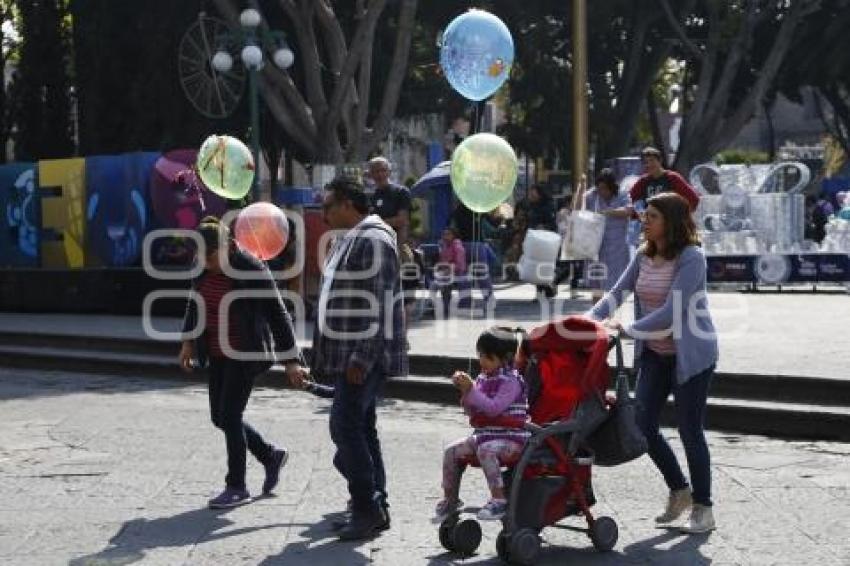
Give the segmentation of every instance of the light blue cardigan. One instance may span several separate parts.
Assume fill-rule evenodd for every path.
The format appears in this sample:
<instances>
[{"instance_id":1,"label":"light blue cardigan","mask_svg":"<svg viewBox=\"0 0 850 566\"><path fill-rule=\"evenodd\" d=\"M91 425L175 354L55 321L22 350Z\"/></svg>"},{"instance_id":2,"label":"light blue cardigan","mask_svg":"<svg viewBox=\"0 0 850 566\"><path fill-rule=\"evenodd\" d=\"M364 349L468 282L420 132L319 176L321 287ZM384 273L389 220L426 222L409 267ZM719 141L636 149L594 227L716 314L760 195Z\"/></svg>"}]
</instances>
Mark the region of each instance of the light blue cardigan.
<instances>
[{"instance_id":1,"label":"light blue cardigan","mask_svg":"<svg viewBox=\"0 0 850 566\"><path fill-rule=\"evenodd\" d=\"M682 384L716 364L719 356L716 332L708 310L706 279L707 266L705 257L700 247L690 246L682 251L677 260L670 293L662 306L647 316L642 315L639 299L635 298L635 322L624 327L624 332L635 339L635 361L639 360L644 346L643 341L647 333L673 329L673 337L676 347L676 372L678 384ZM592 318L600 321L610 317L627 297L626 292L634 292L644 254L638 252L612 290L607 294L586 314Z\"/></svg>"}]
</instances>

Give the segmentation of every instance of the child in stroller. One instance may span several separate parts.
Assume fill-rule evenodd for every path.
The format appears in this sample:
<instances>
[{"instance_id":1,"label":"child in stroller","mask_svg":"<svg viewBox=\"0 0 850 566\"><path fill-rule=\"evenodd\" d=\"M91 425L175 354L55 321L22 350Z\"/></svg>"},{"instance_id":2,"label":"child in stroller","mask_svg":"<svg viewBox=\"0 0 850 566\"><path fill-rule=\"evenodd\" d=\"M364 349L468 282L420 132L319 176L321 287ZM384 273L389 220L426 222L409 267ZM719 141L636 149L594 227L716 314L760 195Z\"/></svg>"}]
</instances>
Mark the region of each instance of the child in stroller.
<instances>
[{"instance_id":1,"label":"child in stroller","mask_svg":"<svg viewBox=\"0 0 850 566\"><path fill-rule=\"evenodd\" d=\"M597 550L610 551L616 543L618 532L616 523L609 517L594 518L589 508L595 503L591 482L592 453L586 440L608 417L604 395L609 381L608 352L612 345L620 349L619 340L610 338L601 324L581 316L571 316L534 330L522 345L516 364L526 377L529 393L531 423L502 417L478 417L473 419L474 427L497 426L526 431L530 435L519 457L509 463L503 476L507 502L496 544L498 554L504 561L522 564L535 564L541 545L540 533L546 526L556 526L561 519L574 515L584 515L588 529L565 526L561 528L586 531ZM474 519L462 520L459 509L442 521L439 540L447 550L466 555L473 554L481 541L481 527Z\"/></svg>"},{"instance_id":2,"label":"child in stroller","mask_svg":"<svg viewBox=\"0 0 850 566\"><path fill-rule=\"evenodd\" d=\"M436 522L441 522L464 506L459 497L460 481L466 466L473 461L480 465L489 486L491 498L477 514L479 520L497 520L502 518L507 505L501 467L517 460L530 433L520 428L485 424L474 427L473 433L450 444L444 452L442 485L445 497L435 506ZM481 372L474 381L466 372L457 371L451 378L462 394L461 403L473 422L479 416L493 418L504 417L523 424L528 418L527 389L525 382L514 366L514 359L518 350L517 331L503 327L494 327L482 332L476 343Z\"/></svg>"}]
</instances>

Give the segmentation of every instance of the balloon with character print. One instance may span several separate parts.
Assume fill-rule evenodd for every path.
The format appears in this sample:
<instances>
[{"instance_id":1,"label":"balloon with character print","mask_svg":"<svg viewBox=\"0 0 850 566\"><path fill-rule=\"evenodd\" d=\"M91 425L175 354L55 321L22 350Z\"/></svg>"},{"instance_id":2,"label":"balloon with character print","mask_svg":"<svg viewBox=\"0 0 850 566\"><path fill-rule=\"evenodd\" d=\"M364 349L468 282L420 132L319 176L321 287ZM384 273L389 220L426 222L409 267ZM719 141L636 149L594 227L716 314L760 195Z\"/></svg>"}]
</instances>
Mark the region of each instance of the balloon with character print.
<instances>
[{"instance_id":1,"label":"balloon with character print","mask_svg":"<svg viewBox=\"0 0 850 566\"><path fill-rule=\"evenodd\" d=\"M198 174L205 185L214 193L228 200L241 200L250 190L255 176L255 164L252 154L245 144L233 137L225 135L211 135L204 141L198 153L196 167Z\"/></svg>"},{"instance_id":2,"label":"balloon with character print","mask_svg":"<svg viewBox=\"0 0 850 566\"><path fill-rule=\"evenodd\" d=\"M486 213L496 208L506 200L513 192L518 174L518 167L516 154L508 142L496 135L488 133L480 133L467 138L455 150L452 157L450 179L457 197L471 210L480 213Z\"/></svg>"},{"instance_id":3,"label":"balloon with character print","mask_svg":"<svg viewBox=\"0 0 850 566\"><path fill-rule=\"evenodd\" d=\"M469 100L478 101L484 100L496 92L504 83L508 77L514 60L514 46L511 34L506 25L497 17L483 10L472 9L454 19L443 33L440 51L440 64L444 74L451 85L456 91Z\"/></svg>"}]
</instances>

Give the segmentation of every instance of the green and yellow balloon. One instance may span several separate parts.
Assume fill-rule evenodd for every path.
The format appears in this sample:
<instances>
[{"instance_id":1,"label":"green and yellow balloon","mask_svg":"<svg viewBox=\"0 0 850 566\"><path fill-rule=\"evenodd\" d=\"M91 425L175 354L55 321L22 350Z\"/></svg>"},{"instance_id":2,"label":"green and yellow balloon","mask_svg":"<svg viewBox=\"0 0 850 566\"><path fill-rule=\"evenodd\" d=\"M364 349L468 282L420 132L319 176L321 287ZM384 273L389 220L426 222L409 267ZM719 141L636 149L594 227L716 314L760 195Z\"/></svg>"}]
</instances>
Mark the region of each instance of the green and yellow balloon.
<instances>
[{"instance_id":1,"label":"green and yellow balloon","mask_svg":"<svg viewBox=\"0 0 850 566\"><path fill-rule=\"evenodd\" d=\"M456 148L452 156L450 176L454 191L458 198L471 210L478 213L487 213L496 208L512 194L517 180L518 172L517 157L512 147L501 137L488 133L480 133L469 137Z\"/></svg>"},{"instance_id":2,"label":"green and yellow balloon","mask_svg":"<svg viewBox=\"0 0 850 566\"><path fill-rule=\"evenodd\" d=\"M226 199L233 200L241 200L250 190L254 179L256 166L251 152L245 144L236 138L225 135L211 135L204 141L197 156L196 165L198 174L205 185L214 193Z\"/></svg>"}]
</instances>

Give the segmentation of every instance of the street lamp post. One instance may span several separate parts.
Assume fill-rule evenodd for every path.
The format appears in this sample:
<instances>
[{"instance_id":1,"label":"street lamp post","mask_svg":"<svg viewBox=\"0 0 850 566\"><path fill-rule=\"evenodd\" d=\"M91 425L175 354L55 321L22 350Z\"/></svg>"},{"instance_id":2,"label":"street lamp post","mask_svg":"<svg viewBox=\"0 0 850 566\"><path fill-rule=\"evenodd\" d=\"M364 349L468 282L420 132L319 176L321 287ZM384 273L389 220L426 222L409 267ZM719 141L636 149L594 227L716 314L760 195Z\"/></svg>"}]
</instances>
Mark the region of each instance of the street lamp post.
<instances>
[{"instance_id":1,"label":"street lamp post","mask_svg":"<svg viewBox=\"0 0 850 566\"><path fill-rule=\"evenodd\" d=\"M258 86L259 74L265 63L264 49L269 52L274 63L282 70L288 69L294 62L294 54L288 46L283 32L271 31L260 27L263 18L257 9L249 8L241 12L239 19L241 30L236 36L226 38L227 42L234 45L220 46L211 61L212 67L221 72L228 72L234 63L229 48L239 49L239 57L248 72L251 140L251 149L256 169L252 189L252 197L255 202L259 201L260 147L259 90Z\"/></svg>"}]
</instances>

